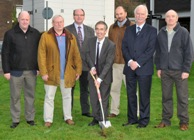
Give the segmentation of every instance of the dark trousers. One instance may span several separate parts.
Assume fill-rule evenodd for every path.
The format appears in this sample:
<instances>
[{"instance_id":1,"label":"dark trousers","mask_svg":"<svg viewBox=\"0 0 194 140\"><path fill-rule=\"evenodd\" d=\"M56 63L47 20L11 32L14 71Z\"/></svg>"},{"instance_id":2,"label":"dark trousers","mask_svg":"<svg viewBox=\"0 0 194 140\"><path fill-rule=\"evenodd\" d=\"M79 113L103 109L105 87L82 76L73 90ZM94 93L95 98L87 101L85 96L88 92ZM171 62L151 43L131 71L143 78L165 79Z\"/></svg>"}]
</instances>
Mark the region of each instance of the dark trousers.
<instances>
[{"instance_id":1,"label":"dark trousers","mask_svg":"<svg viewBox=\"0 0 194 140\"><path fill-rule=\"evenodd\" d=\"M146 125L149 123L150 117L150 94L152 78L152 75L137 75L134 73L129 74L131 75L126 75L127 94L128 104L128 122L131 123L137 123L141 124ZM137 83L139 87L139 108L140 116L138 120L137 113L137 97L136 93L137 89Z\"/></svg>"},{"instance_id":2,"label":"dark trousers","mask_svg":"<svg viewBox=\"0 0 194 140\"><path fill-rule=\"evenodd\" d=\"M80 102L82 114L89 113L90 111L89 98L88 83L87 76L88 78L88 71L82 71L82 74L79 79L80 93ZM75 85L72 89L72 107L73 109L74 95L74 91Z\"/></svg>"},{"instance_id":3,"label":"dark trousers","mask_svg":"<svg viewBox=\"0 0 194 140\"><path fill-rule=\"evenodd\" d=\"M96 89L94 82L94 81L92 78L89 82L90 98L91 105L92 109L92 115L96 120L101 121L103 120L102 115L102 114L99 101ZM108 114L108 107L110 92L110 84L108 84L108 85L102 82L100 86L100 92L102 100L102 104L104 112L105 119L107 118Z\"/></svg>"},{"instance_id":4,"label":"dark trousers","mask_svg":"<svg viewBox=\"0 0 194 140\"><path fill-rule=\"evenodd\" d=\"M171 123L170 119L172 118L173 114L173 87L174 83L175 83L177 99L177 115L180 121L180 124L184 123L188 124L189 120L188 109L188 79L184 79L183 81L181 77L182 73L181 71L163 70L162 71L161 75L162 85L162 104L163 108L162 113L162 122L164 122L166 124L170 125Z\"/></svg>"}]
</instances>

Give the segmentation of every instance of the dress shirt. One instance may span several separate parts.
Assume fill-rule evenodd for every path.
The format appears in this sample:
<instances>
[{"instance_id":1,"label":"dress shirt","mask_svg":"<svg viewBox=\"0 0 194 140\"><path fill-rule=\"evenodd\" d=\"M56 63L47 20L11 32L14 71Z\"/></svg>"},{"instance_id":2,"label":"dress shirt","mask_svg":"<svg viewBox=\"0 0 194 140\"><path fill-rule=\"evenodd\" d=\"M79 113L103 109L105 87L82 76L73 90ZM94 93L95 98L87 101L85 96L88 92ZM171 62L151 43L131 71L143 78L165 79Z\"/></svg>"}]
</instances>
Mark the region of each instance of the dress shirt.
<instances>
[{"instance_id":1,"label":"dress shirt","mask_svg":"<svg viewBox=\"0 0 194 140\"><path fill-rule=\"evenodd\" d=\"M74 22L75 29L76 27L76 31L78 34L78 27L80 26L82 28L80 28L82 35L82 40L84 40L84 28L83 24L79 25L75 23Z\"/></svg>"}]
</instances>

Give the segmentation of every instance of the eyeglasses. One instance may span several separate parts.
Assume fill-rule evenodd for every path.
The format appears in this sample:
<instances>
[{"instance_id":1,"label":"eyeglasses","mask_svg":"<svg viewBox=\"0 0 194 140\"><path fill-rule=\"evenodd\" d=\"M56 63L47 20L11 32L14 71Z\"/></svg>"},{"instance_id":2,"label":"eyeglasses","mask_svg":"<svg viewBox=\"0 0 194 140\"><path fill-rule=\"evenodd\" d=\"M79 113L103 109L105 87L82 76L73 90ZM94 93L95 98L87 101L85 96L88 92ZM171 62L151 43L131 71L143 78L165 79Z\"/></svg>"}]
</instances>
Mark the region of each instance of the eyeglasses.
<instances>
[{"instance_id":1,"label":"eyeglasses","mask_svg":"<svg viewBox=\"0 0 194 140\"><path fill-rule=\"evenodd\" d=\"M74 14L74 16L84 16L82 13L82 15Z\"/></svg>"}]
</instances>

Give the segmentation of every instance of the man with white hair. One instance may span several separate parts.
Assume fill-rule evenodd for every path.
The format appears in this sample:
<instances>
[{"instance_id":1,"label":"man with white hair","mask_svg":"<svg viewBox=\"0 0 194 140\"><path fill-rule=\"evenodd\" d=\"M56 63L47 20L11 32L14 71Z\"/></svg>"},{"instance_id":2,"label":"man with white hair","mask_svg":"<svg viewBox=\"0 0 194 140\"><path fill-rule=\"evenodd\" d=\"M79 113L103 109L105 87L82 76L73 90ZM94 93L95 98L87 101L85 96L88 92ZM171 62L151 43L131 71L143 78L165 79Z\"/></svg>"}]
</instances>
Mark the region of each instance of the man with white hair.
<instances>
[{"instance_id":1,"label":"man with white hair","mask_svg":"<svg viewBox=\"0 0 194 140\"><path fill-rule=\"evenodd\" d=\"M44 82L44 86L46 94L45 93L44 108L44 115L45 127L49 127L53 124L54 101L55 96L58 85L61 91L63 103L63 107L64 121L69 125L75 125L72 117L71 106L71 88L75 85L75 81L78 80L81 74L82 66L82 62L77 44L75 36L68 31L64 27L64 18L60 15L55 15L52 19L52 24L54 26L50 28L48 32L44 32L41 37L39 44L38 53L38 62L40 73Z\"/></svg>"},{"instance_id":2,"label":"man with white hair","mask_svg":"<svg viewBox=\"0 0 194 140\"><path fill-rule=\"evenodd\" d=\"M35 95L36 77L38 69L37 58L38 43L39 41L40 35L39 31L33 28L29 25L30 23L30 16L28 12L26 11L22 11L19 15L18 20L18 24L13 28L9 30L5 33L4 38L2 52L2 66L4 74L4 76L10 83L10 97L11 95L10 107L12 119L12 123L10 127L12 128L16 128L20 122L20 112L21 114L20 99L21 91L23 88L24 92L25 110L25 118L28 124L32 126L35 125L34 119L35 115L34 102Z\"/></svg>"},{"instance_id":3,"label":"man with white hair","mask_svg":"<svg viewBox=\"0 0 194 140\"><path fill-rule=\"evenodd\" d=\"M128 105L128 122L122 125L125 126L131 125L135 124L138 124L136 128L143 128L147 126L150 120L150 96L152 79L153 71L153 56L155 49L155 45L157 34L157 30L153 27L150 25L146 24L146 19L148 15L148 11L146 6L144 5L140 5L135 8L134 12L136 24L128 27L127 28L125 32L122 44L122 51L125 62L124 70L123 73L125 74L126 78L127 91ZM139 92L139 110L140 116L138 119L137 112L137 97L136 93L137 89L137 84L138 82Z\"/></svg>"},{"instance_id":4,"label":"man with white hair","mask_svg":"<svg viewBox=\"0 0 194 140\"><path fill-rule=\"evenodd\" d=\"M163 128L171 125L171 119L173 115L173 86L175 82L177 96L177 115L179 119L180 130L187 130L189 122L188 107L188 81L189 73L191 68L193 55L193 47L190 35L188 31L178 23L178 16L177 12L173 10L169 10L165 15L165 20L167 25L162 28L159 33L157 39L156 52L155 57L155 61L157 72L158 77L161 78L162 88L162 120L156 128Z\"/></svg>"}]
</instances>

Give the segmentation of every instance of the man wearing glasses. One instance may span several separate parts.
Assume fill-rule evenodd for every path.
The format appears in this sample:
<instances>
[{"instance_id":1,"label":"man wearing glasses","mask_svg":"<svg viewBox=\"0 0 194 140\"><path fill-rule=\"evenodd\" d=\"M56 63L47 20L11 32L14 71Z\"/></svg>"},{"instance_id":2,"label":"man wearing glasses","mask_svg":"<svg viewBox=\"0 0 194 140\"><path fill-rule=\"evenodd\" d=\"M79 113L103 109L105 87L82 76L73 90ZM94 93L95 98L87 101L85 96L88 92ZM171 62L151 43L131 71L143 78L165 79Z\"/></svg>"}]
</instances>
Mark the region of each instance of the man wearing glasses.
<instances>
[{"instance_id":1,"label":"man wearing glasses","mask_svg":"<svg viewBox=\"0 0 194 140\"><path fill-rule=\"evenodd\" d=\"M91 117L90 110L89 99L88 82L87 78L88 74L88 69L86 64L85 61L83 61L85 58L85 51L83 48L87 45L86 43L89 38L94 36L94 30L90 27L86 25L83 24L83 22L85 18L85 11L82 9L76 9L73 11L73 15L74 23L66 27L76 38L80 53L82 60L82 75L81 75L79 80L80 88L80 100L82 115L84 116ZM74 87L72 89L72 106L73 108L73 103Z\"/></svg>"}]
</instances>

